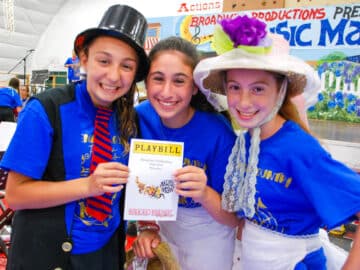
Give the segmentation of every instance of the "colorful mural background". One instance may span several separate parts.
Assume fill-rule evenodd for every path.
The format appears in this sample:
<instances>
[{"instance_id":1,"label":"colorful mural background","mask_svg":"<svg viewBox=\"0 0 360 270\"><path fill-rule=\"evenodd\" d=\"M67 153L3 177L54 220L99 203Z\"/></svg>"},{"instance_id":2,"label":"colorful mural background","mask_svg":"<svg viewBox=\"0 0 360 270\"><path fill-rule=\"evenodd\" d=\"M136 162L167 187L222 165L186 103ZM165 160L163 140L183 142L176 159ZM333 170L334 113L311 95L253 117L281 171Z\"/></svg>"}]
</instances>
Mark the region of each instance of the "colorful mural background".
<instances>
[{"instance_id":1,"label":"colorful mural background","mask_svg":"<svg viewBox=\"0 0 360 270\"><path fill-rule=\"evenodd\" d=\"M360 123L360 5L356 4L343 5L287 8L280 9L258 10L238 12L228 12L224 13L148 18L150 24L146 46L146 50L150 50L153 45L158 41L169 36L180 36L194 43L201 52L213 52L210 45L213 29L219 19L230 18L239 15L246 15L260 18L266 22L270 31L282 35L289 41L292 54L307 61L317 70L322 81L322 86L318 94L318 102L310 108L308 114L309 118L355 122Z\"/></svg>"},{"instance_id":2,"label":"colorful mural background","mask_svg":"<svg viewBox=\"0 0 360 270\"><path fill-rule=\"evenodd\" d=\"M315 119L336 120L360 123L360 64L355 62L349 61L349 57L344 56L337 60L328 59L317 65L317 69L322 81L322 86L318 96L318 101L315 105L310 107L308 111L308 117Z\"/></svg>"}]
</instances>

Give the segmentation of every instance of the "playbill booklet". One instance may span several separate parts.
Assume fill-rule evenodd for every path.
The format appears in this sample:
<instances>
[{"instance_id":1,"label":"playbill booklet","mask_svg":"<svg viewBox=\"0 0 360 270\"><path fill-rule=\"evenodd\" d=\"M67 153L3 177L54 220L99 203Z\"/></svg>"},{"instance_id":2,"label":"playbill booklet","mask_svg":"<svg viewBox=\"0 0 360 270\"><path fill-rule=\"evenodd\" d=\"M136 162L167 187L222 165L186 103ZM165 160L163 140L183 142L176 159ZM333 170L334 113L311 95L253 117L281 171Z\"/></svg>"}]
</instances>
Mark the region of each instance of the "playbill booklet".
<instances>
[{"instance_id":1,"label":"playbill booklet","mask_svg":"<svg viewBox=\"0 0 360 270\"><path fill-rule=\"evenodd\" d=\"M132 139L130 144L129 163L130 175L126 187L125 202L124 219L129 220L176 220L178 204L178 196L175 192L175 183L172 175L175 170L181 168L183 164L184 143L180 142L152 140L138 139Z\"/></svg>"}]
</instances>

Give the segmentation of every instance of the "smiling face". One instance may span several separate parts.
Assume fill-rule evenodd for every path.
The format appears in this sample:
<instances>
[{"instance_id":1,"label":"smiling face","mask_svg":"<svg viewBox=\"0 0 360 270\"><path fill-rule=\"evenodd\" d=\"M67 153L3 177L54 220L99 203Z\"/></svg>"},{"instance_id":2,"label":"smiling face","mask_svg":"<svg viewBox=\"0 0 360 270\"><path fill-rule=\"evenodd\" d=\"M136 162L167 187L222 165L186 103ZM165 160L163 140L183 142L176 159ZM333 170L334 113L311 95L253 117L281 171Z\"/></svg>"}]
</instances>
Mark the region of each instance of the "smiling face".
<instances>
[{"instance_id":1,"label":"smiling face","mask_svg":"<svg viewBox=\"0 0 360 270\"><path fill-rule=\"evenodd\" d=\"M276 103L278 96L279 83L276 77L271 73L266 71L258 70L236 69L238 70L229 70L226 75L226 92L230 112L239 125L250 130L258 126L270 114ZM278 114L273 119L261 126L262 134L266 136L263 131L266 130L273 130L280 117Z\"/></svg>"},{"instance_id":2,"label":"smiling face","mask_svg":"<svg viewBox=\"0 0 360 270\"><path fill-rule=\"evenodd\" d=\"M194 109L190 105L191 97L197 93L197 89L194 84L193 79L193 68L186 60L186 55L178 51L173 50L159 51L151 62L150 70L146 80L147 97L166 126L172 128L178 128L183 126L190 120L194 113Z\"/></svg>"},{"instance_id":3,"label":"smiling face","mask_svg":"<svg viewBox=\"0 0 360 270\"><path fill-rule=\"evenodd\" d=\"M98 37L89 45L87 53L80 53L81 63L87 75L87 89L94 105L98 107L111 107L113 102L128 92L133 84L138 66L138 58L135 50L126 43L116 38L103 36Z\"/></svg>"}]
</instances>

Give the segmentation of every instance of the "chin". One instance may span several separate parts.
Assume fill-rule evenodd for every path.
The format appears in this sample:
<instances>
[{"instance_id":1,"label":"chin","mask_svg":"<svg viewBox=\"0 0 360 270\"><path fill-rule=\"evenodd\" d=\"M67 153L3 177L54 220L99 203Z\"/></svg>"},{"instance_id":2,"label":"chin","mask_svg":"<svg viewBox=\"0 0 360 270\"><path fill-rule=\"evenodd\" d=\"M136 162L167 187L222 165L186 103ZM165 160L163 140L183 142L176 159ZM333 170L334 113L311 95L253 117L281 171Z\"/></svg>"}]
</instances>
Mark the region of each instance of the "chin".
<instances>
[{"instance_id":1,"label":"chin","mask_svg":"<svg viewBox=\"0 0 360 270\"><path fill-rule=\"evenodd\" d=\"M248 129L254 128L256 124L252 123L254 122L250 120L247 121L241 120L237 118L236 121L239 126L243 128Z\"/></svg>"}]
</instances>

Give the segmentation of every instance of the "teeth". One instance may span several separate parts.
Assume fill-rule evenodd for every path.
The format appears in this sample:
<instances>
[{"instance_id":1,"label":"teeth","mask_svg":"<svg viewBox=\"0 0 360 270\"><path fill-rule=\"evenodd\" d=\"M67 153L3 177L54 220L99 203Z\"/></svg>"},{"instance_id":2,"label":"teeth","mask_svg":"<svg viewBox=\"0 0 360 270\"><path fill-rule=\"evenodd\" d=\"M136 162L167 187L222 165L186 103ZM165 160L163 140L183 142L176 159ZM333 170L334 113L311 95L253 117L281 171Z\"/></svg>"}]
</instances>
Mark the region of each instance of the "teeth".
<instances>
[{"instance_id":1,"label":"teeth","mask_svg":"<svg viewBox=\"0 0 360 270\"><path fill-rule=\"evenodd\" d=\"M105 85L107 86L103 85L103 88L106 90L116 90L117 88L117 86L111 86Z\"/></svg>"},{"instance_id":2,"label":"teeth","mask_svg":"<svg viewBox=\"0 0 360 270\"><path fill-rule=\"evenodd\" d=\"M238 112L242 115L247 116L251 116L255 113L253 113L240 112Z\"/></svg>"},{"instance_id":3,"label":"teeth","mask_svg":"<svg viewBox=\"0 0 360 270\"><path fill-rule=\"evenodd\" d=\"M165 106L171 106L175 104L177 102L167 102L159 101L159 103Z\"/></svg>"}]
</instances>

